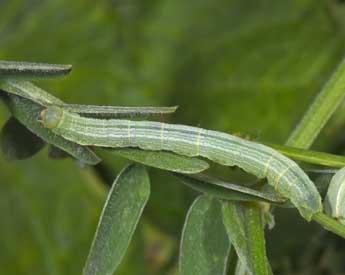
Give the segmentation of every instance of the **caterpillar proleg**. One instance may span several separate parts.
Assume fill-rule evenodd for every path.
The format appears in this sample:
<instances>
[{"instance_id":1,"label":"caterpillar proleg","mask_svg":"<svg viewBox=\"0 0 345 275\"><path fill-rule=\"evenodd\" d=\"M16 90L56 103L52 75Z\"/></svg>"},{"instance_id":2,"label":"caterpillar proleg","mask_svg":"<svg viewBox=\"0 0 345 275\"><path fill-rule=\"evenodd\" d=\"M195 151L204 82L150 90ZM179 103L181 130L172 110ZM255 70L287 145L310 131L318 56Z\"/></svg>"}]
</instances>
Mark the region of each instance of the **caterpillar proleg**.
<instances>
[{"instance_id":1,"label":"caterpillar proleg","mask_svg":"<svg viewBox=\"0 0 345 275\"><path fill-rule=\"evenodd\" d=\"M182 155L192 157L201 156L224 166L237 166L259 178L267 178L269 184L273 186L280 195L288 199L296 206L303 217L309 221L315 213L322 211L321 198L313 183L299 166L295 162L276 151L264 145L236 137L225 133L187 126L148 121L133 121L118 119L103 120L83 117L77 114L69 112L58 106L50 106L41 113L41 122L55 133L69 140L82 145L90 145L106 147L136 147L146 150L166 150ZM130 127L130 139L128 135Z\"/></svg>"}]
</instances>

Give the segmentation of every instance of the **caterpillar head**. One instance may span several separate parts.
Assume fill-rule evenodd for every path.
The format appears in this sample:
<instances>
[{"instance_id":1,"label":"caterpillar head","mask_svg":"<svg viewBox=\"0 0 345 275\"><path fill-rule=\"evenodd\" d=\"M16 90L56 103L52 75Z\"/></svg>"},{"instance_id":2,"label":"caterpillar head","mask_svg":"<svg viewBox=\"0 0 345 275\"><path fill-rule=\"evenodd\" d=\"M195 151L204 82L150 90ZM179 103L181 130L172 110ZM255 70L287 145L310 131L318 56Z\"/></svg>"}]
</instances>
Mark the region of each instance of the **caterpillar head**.
<instances>
[{"instance_id":1,"label":"caterpillar head","mask_svg":"<svg viewBox=\"0 0 345 275\"><path fill-rule=\"evenodd\" d=\"M51 129L52 129L58 126L62 118L63 114L63 109L57 106L48 106L47 108L43 110L40 114L40 117L41 121L46 128Z\"/></svg>"}]
</instances>

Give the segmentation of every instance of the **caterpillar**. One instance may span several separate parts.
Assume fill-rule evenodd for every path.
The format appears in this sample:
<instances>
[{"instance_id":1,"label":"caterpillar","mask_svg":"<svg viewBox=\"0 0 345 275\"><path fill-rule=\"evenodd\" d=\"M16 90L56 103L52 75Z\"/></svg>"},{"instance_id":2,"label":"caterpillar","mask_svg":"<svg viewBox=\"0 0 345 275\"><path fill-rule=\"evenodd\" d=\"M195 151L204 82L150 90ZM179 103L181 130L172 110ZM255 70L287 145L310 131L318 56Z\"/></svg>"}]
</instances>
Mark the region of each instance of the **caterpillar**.
<instances>
[{"instance_id":1,"label":"caterpillar","mask_svg":"<svg viewBox=\"0 0 345 275\"><path fill-rule=\"evenodd\" d=\"M264 145L236 137L225 133L189 126L149 121L137 121L118 119L99 119L83 117L77 114L68 111L58 106L49 106L40 113L41 121L45 127L69 140L82 145L87 145L107 147L136 147L145 150L164 150L190 157L204 157L216 163L227 166L237 166L259 178L267 178L269 184L274 187L277 193L291 201L296 207L304 218L309 221L314 214L322 210L321 198L315 186L305 173L295 162L276 151Z\"/></svg>"},{"instance_id":2,"label":"caterpillar","mask_svg":"<svg viewBox=\"0 0 345 275\"><path fill-rule=\"evenodd\" d=\"M343 169L338 170L334 176L332 178L329 185L325 199L324 206L325 204L325 212L330 216L340 220L341 222L345 224L345 168L341 168Z\"/></svg>"}]
</instances>

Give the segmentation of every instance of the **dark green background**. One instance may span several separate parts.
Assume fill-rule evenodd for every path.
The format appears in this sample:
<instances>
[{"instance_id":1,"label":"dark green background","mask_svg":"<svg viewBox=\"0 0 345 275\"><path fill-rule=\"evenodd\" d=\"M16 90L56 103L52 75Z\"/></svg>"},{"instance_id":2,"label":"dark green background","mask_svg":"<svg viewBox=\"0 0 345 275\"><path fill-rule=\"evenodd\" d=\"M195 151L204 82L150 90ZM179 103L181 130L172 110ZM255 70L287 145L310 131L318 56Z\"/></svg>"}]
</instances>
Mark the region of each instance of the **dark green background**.
<instances>
[{"instance_id":1,"label":"dark green background","mask_svg":"<svg viewBox=\"0 0 345 275\"><path fill-rule=\"evenodd\" d=\"M69 103L133 106L153 106L180 105L177 113L166 120L233 133L248 134L256 140L283 143L310 103L344 55L345 7L344 1L282 0L218 0L174 0L116 0L86 1L56 0L0 0L0 59L74 64L72 75L60 80L43 81L38 84ZM31 159L11 162L0 159L0 274L80 274L90 245L100 211L106 195L107 186L126 162L108 157L97 173L91 168L81 168L72 160L49 160L45 150ZM118 274L174 274L182 225L187 210L196 194L185 187L170 176L151 169L152 195L130 249ZM276 212L277 226L267 234L269 257L276 274L317 274L345 272L343 265L344 241L323 231L317 224L307 224L301 220L294 210ZM341 153L345 143L344 132L345 115L343 106L322 133L314 148ZM10 115L4 106L0 104L0 127Z\"/></svg>"}]
</instances>

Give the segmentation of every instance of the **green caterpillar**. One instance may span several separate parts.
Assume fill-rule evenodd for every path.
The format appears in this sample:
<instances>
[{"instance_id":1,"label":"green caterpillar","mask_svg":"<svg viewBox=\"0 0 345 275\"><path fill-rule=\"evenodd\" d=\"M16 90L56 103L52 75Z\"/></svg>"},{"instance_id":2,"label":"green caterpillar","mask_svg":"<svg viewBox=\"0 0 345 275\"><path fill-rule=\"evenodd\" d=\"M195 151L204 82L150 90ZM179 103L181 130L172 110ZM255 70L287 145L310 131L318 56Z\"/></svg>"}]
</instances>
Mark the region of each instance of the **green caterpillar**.
<instances>
[{"instance_id":1,"label":"green caterpillar","mask_svg":"<svg viewBox=\"0 0 345 275\"><path fill-rule=\"evenodd\" d=\"M164 150L191 157L204 157L219 164L227 166L237 166L259 178L267 178L269 184L273 186L278 193L289 200L296 206L303 217L308 220L316 213L322 210L321 198L313 183L298 165L293 161L274 150L266 146L234 136L220 132L182 125L178 125L147 121L137 121L117 119L98 119L83 117L57 106L50 106L41 113L41 119L44 126L50 129L55 133L62 136L66 139L82 145L90 145L108 147L135 147L147 150Z\"/></svg>"}]
</instances>

